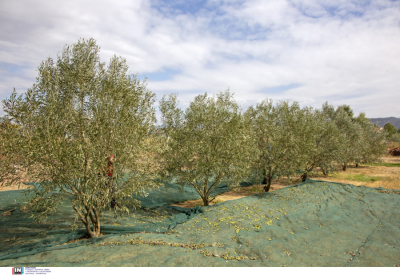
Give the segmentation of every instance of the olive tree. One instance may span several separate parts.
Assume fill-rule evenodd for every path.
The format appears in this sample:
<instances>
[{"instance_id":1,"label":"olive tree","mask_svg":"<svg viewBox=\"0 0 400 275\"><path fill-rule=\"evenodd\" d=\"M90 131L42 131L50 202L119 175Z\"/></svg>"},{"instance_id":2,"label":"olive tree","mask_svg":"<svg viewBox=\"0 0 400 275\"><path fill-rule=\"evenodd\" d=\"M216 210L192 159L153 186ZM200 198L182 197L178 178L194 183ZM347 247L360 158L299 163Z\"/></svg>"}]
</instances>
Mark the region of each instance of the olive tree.
<instances>
[{"instance_id":1,"label":"olive tree","mask_svg":"<svg viewBox=\"0 0 400 275\"><path fill-rule=\"evenodd\" d=\"M21 170L24 170L23 160L21 157L20 147L21 139L18 137L21 137L21 126L15 123L11 123L9 119L5 118L0 118L0 186L9 185L16 183L20 183L21 175Z\"/></svg>"},{"instance_id":2,"label":"olive tree","mask_svg":"<svg viewBox=\"0 0 400 275\"><path fill-rule=\"evenodd\" d=\"M345 135L341 133L335 123L327 115L323 110L314 110L310 108L307 108L305 119L303 122L305 125L302 137L301 143L309 145L307 146L302 145L301 148L307 149L302 151L304 161L302 164L301 169L302 173L301 178L303 182L307 179L309 173L316 167L320 167L324 174L327 174L327 171L331 170L332 165L341 160L341 156L340 152L341 146L345 140Z\"/></svg>"},{"instance_id":3,"label":"olive tree","mask_svg":"<svg viewBox=\"0 0 400 275\"><path fill-rule=\"evenodd\" d=\"M162 114L162 121L166 136L165 140L166 148L160 156L163 161L163 178L173 180L181 186L188 185L194 188L201 197L205 206L209 205L212 192L222 183L226 183L231 187L237 186L240 182L248 177L251 151L248 134L247 127L240 109L230 93L227 91L219 93L215 97L210 97L206 94L197 96L184 113L177 105L178 103L177 95L171 94L168 98L164 96L160 102L160 110Z\"/></svg>"},{"instance_id":4,"label":"olive tree","mask_svg":"<svg viewBox=\"0 0 400 275\"><path fill-rule=\"evenodd\" d=\"M253 170L261 172L262 183L266 192L270 190L272 180L275 176L279 177L285 175L289 177L298 171L304 161L304 153L310 145L303 137L307 131L306 124L304 120L304 112L296 101L291 105L287 101L280 102L274 107L271 100L265 100L254 107L249 107L245 114L251 122L252 130L252 142L253 146L256 150L256 154L253 155Z\"/></svg>"},{"instance_id":5,"label":"olive tree","mask_svg":"<svg viewBox=\"0 0 400 275\"><path fill-rule=\"evenodd\" d=\"M100 62L98 47L93 39L86 40L81 39L75 44L65 47L56 62L49 58L42 62L38 69L37 82L24 94L17 97L15 91L10 99L3 101L5 112L10 119L21 125L21 135L13 143L19 145L18 149L26 163L29 177L36 183L36 188L31 190L34 194L31 204L32 216L39 221L57 210L57 206L65 199L71 200L73 208L86 229L89 237L97 237L100 233L100 216L114 198L118 203L116 209L120 214L138 205L138 201L131 198L133 194L146 195L145 189L156 187L155 172L151 170L153 160L151 150L155 148L145 142L155 121L155 112L152 106L156 95L147 89L145 82L140 82L136 75L129 75L126 60L120 57L112 57L108 66ZM113 172L112 177L105 173L108 164L107 157L114 155Z\"/></svg>"},{"instance_id":6,"label":"olive tree","mask_svg":"<svg viewBox=\"0 0 400 275\"><path fill-rule=\"evenodd\" d=\"M353 113L349 106L345 105L339 106L334 110L333 106L327 105L327 104L323 106L324 111L327 113L328 117L334 121L339 130L346 137L341 142L339 151L340 155L338 163L342 164L343 171L346 170L349 163L355 163L357 159L359 159L363 150L363 146L364 142L363 140L362 129L360 125L354 121Z\"/></svg>"},{"instance_id":7,"label":"olive tree","mask_svg":"<svg viewBox=\"0 0 400 275\"><path fill-rule=\"evenodd\" d=\"M355 123L361 126L362 134L362 144L361 151L356 160L356 166L357 168L359 163L363 163L374 162L379 161L380 157L386 152L387 148L385 137L385 134L382 130L381 132L379 127L375 127L365 115L365 113L360 113L359 116L354 119Z\"/></svg>"}]
</instances>

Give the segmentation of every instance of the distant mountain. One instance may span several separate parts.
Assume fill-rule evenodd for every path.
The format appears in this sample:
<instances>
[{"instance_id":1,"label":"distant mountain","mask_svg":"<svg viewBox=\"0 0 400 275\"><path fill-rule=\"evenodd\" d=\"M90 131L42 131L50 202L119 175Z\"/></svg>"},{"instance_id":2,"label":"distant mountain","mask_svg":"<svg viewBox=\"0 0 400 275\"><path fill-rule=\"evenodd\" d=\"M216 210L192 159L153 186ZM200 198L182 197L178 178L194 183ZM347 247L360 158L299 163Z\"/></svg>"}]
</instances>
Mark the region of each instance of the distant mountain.
<instances>
[{"instance_id":1,"label":"distant mountain","mask_svg":"<svg viewBox=\"0 0 400 275\"><path fill-rule=\"evenodd\" d=\"M400 118L390 117L386 117L388 118L370 118L371 123L373 124L377 124L381 127L385 127L383 126L387 123L391 123L397 130L400 126Z\"/></svg>"}]
</instances>

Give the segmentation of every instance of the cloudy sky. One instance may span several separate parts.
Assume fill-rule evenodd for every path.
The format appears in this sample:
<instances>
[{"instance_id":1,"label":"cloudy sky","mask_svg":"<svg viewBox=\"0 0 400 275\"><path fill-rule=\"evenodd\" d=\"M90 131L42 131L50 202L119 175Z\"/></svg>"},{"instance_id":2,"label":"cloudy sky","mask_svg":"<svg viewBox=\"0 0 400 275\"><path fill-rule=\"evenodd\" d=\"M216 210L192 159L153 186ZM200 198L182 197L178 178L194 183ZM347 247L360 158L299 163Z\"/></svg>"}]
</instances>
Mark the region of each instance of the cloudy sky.
<instances>
[{"instance_id":1,"label":"cloudy sky","mask_svg":"<svg viewBox=\"0 0 400 275\"><path fill-rule=\"evenodd\" d=\"M132 75L138 73L140 78L147 76L148 88L157 94L157 99L168 93L178 93L183 109L197 94L214 94L229 88L238 102L244 109L264 99L297 101L303 106L310 105L318 109L326 100L335 106L349 104L357 114L364 111L369 118L391 116L400 117L400 1L378 0L371 1L327 0L318 1L294 0L237 0L183 1L179 0L63 1L1 0L0 5L0 99L9 98L14 86L20 95L36 81L38 64L48 57L56 58L65 44L74 44L80 38L94 38L101 49L101 61L107 63L113 54L126 58ZM0 107L0 116L5 114Z\"/></svg>"}]
</instances>

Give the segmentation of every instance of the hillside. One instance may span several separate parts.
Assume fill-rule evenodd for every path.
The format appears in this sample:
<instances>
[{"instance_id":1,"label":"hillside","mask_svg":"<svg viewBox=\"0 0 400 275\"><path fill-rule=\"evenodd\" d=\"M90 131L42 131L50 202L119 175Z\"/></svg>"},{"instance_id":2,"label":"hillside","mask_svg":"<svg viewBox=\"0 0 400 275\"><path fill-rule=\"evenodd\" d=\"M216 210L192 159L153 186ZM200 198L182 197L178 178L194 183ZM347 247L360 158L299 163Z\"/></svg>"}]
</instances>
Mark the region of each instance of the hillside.
<instances>
[{"instance_id":1,"label":"hillside","mask_svg":"<svg viewBox=\"0 0 400 275\"><path fill-rule=\"evenodd\" d=\"M376 124L377 124L381 127L385 127L383 126L387 123L391 123L397 130L400 126L400 118L391 117L388 117L384 118L370 118L371 123Z\"/></svg>"}]
</instances>

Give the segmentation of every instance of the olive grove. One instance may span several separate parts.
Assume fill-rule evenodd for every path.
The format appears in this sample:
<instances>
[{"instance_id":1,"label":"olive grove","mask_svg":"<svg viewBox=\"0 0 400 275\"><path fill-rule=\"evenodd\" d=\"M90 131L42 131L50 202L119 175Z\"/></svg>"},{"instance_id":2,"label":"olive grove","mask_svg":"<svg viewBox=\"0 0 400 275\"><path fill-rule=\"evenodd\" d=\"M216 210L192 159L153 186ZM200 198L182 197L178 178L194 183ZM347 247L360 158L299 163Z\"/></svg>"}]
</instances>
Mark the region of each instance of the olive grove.
<instances>
[{"instance_id":1,"label":"olive grove","mask_svg":"<svg viewBox=\"0 0 400 275\"><path fill-rule=\"evenodd\" d=\"M279 102L274 106L271 100L264 100L255 107L249 107L245 114L252 127L251 142L258 152L253 155L252 168L259 177L259 182L263 184L266 192L270 190L272 179L276 177L287 176L290 182L293 175L300 175L300 179L304 182L312 170L319 167L325 175L337 169L339 164L344 171L350 162L356 164L377 161L386 150L385 135L376 129L362 113L354 119L352 109L348 105L339 106L335 111L334 107L325 103L320 110L309 107L301 108L296 102L291 105L287 102Z\"/></svg>"},{"instance_id":2,"label":"olive grove","mask_svg":"<svg viewBox=\"0 0 400 275\"><path fill-rule=\"evenodd\" d=\"M17 170L25 170L35 188L29 189L33 197L30 203L32 217L39 221L54 213L63 200L70 200L78 218L85 227L89 237L98 237L101 232L101 214L111 206L116 213L122 214L139 206L139 201L133 198L138 195L146 196L149 189L161 186L160 179L176 183L181 186L191 186L200 196L205 207L211 203L213 191L225 182L231 188L252 177L265 186L263 191L270 191L272 180L286 175L291 183L293 175L305 181L312 170L319 167L325 175L335 170L340 165L344 171L350 163L358 164L377 161L386 149L385 139L387 135L370 123L363 112L356 118L350 106L344 105L335 108L326 102L320 110L309 107L301 108L298 102L281 101L274 105L271 100L266 99L243 112L228 90L211 97L206 93L195 97L186 110L180 110L178 96L174 94L162 98L159 103L161 118L160 135L155 128L155 94L147 89L146 83L140 81L136 75L129 75L125 58L113 56L108 65L100 62L99 48L93 39L81 40L71 46L66 46L55 62L51 57L40 64L36 83L22 95L17 96L15 89L9 99L2 101L6 115L0 122L0 184L10 184L20 181Z\"/></svg>"}]
</instances>

